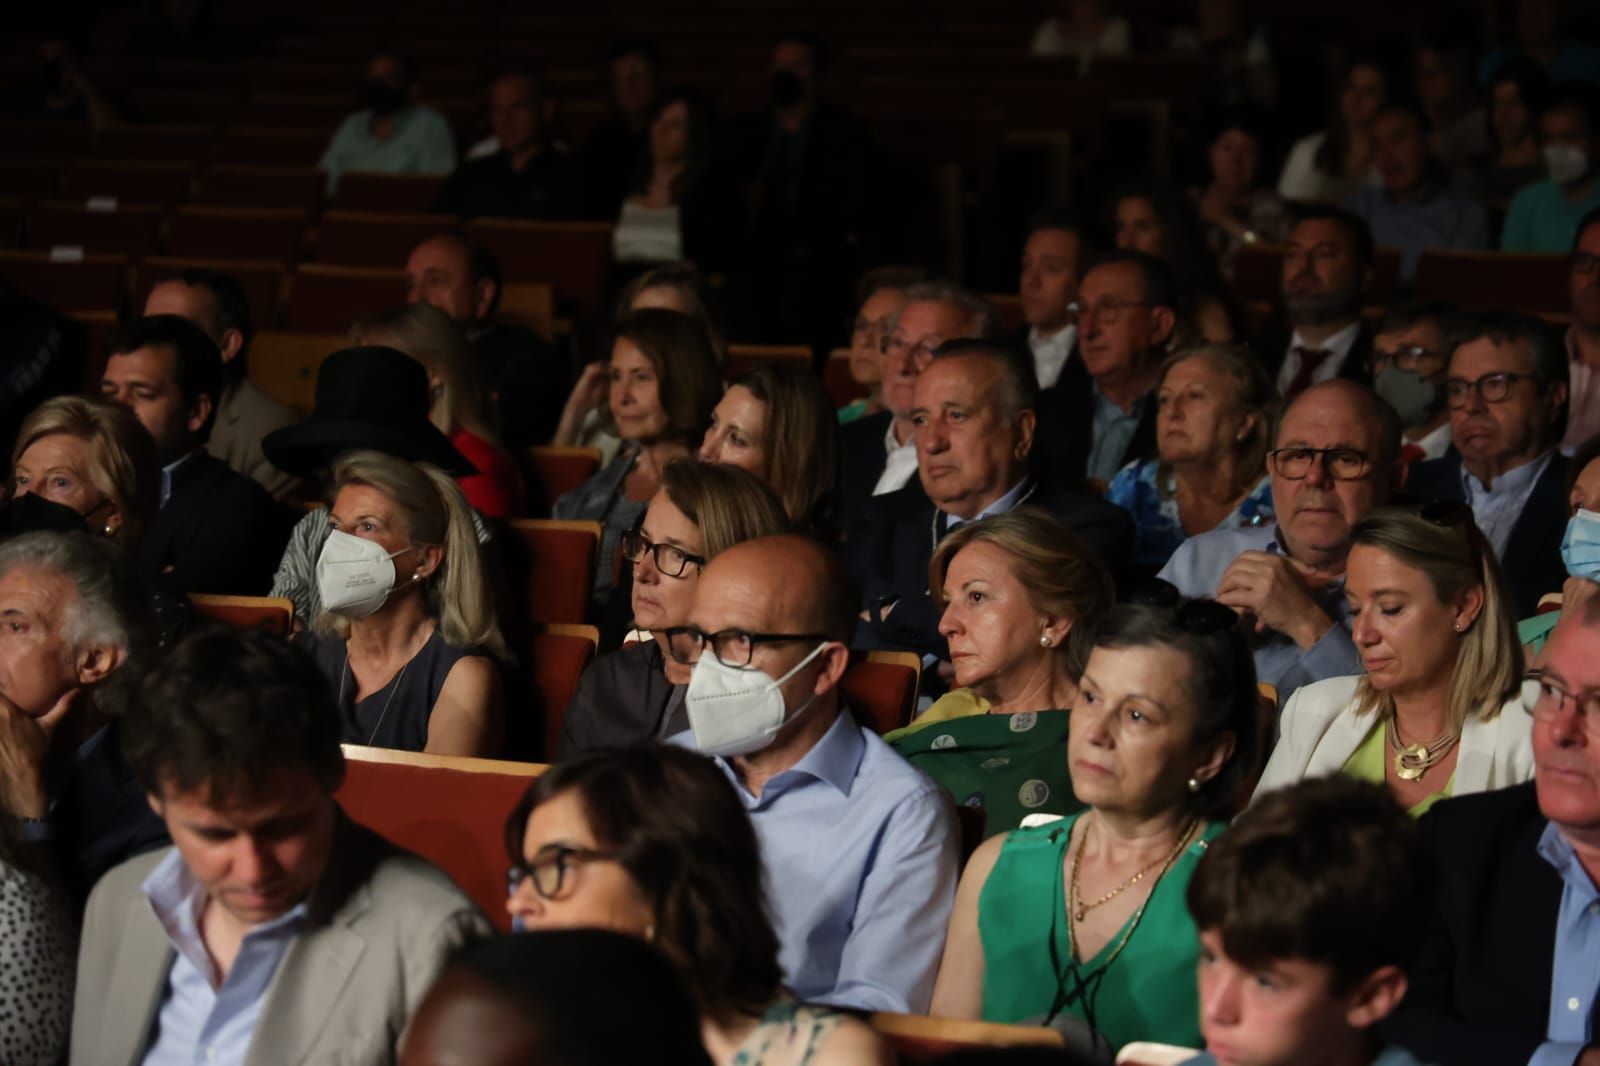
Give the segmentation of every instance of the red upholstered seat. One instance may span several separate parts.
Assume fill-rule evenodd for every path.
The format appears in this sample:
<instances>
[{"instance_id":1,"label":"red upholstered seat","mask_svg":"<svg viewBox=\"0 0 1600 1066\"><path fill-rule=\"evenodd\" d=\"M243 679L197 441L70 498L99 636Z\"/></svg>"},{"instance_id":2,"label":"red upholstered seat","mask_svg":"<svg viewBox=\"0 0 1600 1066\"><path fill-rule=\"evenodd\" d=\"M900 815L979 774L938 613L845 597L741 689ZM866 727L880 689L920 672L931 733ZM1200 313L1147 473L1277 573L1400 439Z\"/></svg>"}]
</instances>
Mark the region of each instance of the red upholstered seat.
<instances>
[{"instance_id":1,"label":"red upholstered seat","mask_svg":"<svg viewBox=\"0 0 1600 1066\"><path fill-rule=\"evenodd\" d=\"M294 617L293 602L286 598L207 594L190 594L189 599L192 607L200 614L235 627L263 629L285 638L290 634Z\"/></svg>"},{"instance_id":2,"label":"red upholstered seat","mask_svg":"<svg viewBox=\"0 0 1600 1066\"><path fill-rule=\"evenodd\" d=\"M881 661L870 659L850 663L841 683L845 701L856 713L862 724L882 734L909 724L916 703L919 680L918 670L907 662L888 659L898 653L871 653ZM908 656L914 662L916 656Z\"/></svg>"},{"instance_id":3,"label":"red upholstered seat","mask_svg":"<svg viewBox=\"0 0 1600 1066\"><path fill-rule=\"evenodd\" d=\"M529 620L535 623L581 623L585 620L601 534L599 522L518 519L511 522L511 527L518 535L515 542L507 542L507 569L513 574L523 574Z\"/></svg>"},{"instance_id":4,"label":"red upholstered seat","mask_svg":"<svg viewBox=\"0 0 1600 1066\"><path fill-rule=\"evenodd\" d=\"M27 295L65 313L85 311L120 311L126 302L128 277L127 258L120 255L86 255L80 260L67 261L53 260L50 252L0 252L0 273Z\"/></svg>"},{"instance_id":5,"label":"red upholstered seat","mask_svg":"<svg viewBox=\"0 0 1600 1066\"><path fill-rule=\"evenodd\" d=\"M1467 312L1509 309L1530 313L1570 313L1569 258L1563 254L1529 254L1431 249L1423 251L1417 265L1415 292L1417 301L1447 301Z\"/></svg>"},{"instance_id":6,"label":"red upholstered seat","mask_svg":"<svg viewBox=\"0 0 1600 1066\"><path fill-rule=\"evenodd\" d=\"M304 332L340 333L347 331L353 323L403 304L406 296L403 271L304 263L296 271L292 279L285 325L288 330Z\"/></svg>"},{"instance_id":7,"label":"red upholstered seat","mask_svg":"<svg viewBox=\"0 0 1600 1066\"><path fill-rule=\"evenodd\" d=\"M353 211L329 210L318 223L312 257L322 263L395 269L403 269L410 252L420 241L448 230L455 223L450 217L421 214L377 214ZM341 178L341 193L345 179Z\"/></svg>"},{"instance_id":8,"label":"red upholstered seat","mask_svg":"<svg viewBox=\"0 0 1600 1066\"><path fill-rule=\"evenodd\" d=\"M353 172L342 174L333 201L333 206L342 210L371 212L416 213L429 211L446 179L439 176L403 174L381 174ZM453 223L453 219L446 217L435 222L440 227Z\"/></svg>"},{"instance_id":9,"label":"red upholstered seat","mask_svg":"<svg viewBox=\"0 0 1600 1066\"><path fill-rule=\"evenodd\" d=\"M325 176L311 167L277 165L219 166L212 168L201 180L193 200L196 204L261 208L290 208L308 212L315 211L320 205Z\"/></svg>"},{"instance_id":10,"label":"red upholstered seat","mask_svg":"<svg viewBox=\"0 0 1600 1066\"><path fill-rule=\"evenodd\" d=\"M142 258L154 250L162 220L162 209L157 206L120 204L111 210L90 209L85 201L49 201L36 205L27 215L28 245L35 250L47 252L56 247L76 247L90 253L119 254L135 259Z\"/></svg>"},{"instance_id":11,"label":"red upholstered seat","mask_svg":"<svg viewBox=\"0 0 1600 1066\"><path fill-rule=\"evenodd\" d=\"M825 389L836 407L842 407L866 396L868 392L867 388L856 381L851 374L848 349L836 349L823 365L822 378Z\"/></svg>"},{"instance_id":12,"label":"red upholstered seat","mask_svg":"<svg viewBox=\"0 0 1600 1066\"><path fill-rule=\"evenodd\" d=\"M62 189L65 198L113 198L125 204L151 204L169 208L188 198L193 181L193 165L188 162L105 161L81 159L71 163L63 176Z\"/></svg>"},{"instance_id":13,"label":"red upholstered seat","mask_svg":"<svg viewBox=\"0 0 1600 1066\"><path fill-rule=\"evenodd\" d=\"M501 930L510 930L510 919L505 909L507 856L503 840L504 819L544 767L540 765L422 755L346 746L347 771L336 797L348 815L394 843L434 863L451 876Z\"/></svg>"},{"instance_id":14,"label":"red upholstered seat","mask_svg":"<svg viewBox=\"0 0 1600 1066\"><path fill-rule=\"evenodd\" d=\"M288 268L284 262L178 257L148 257L135 271L132 293L136 308L142 308L152 286L157 282L191 268L220 270L238 280L245 291L255 330L267 330L275 327Z\"/></svg>"},{"instance_id":15,"label":"red upholstered seat","mask_svg":"<svg viewBox=\"0 0 1600 1066\"><path fill-rule=\"evenodd\" d=\"M594 659L598 642L598 631L594 626L553 625L531 636L529 655L530 673L535 693L542 705L544 757L553 761L559 746L565 712L575 693L581 675Z\"/></svg>"},{"instance_id":16,"label":"red upholstered seat","mask_svg":"<svg viewBox=\"0 0 1600 1066\"><path fill-rule=\"evenodd\" d=\"M529 451L530 461L537 472L546 492L548 506L552 507L559 497L576 488L599 470L602 454L598 448L557 446L532 446Z\"/></svg>"},{"instance_id":17,"label":"red upholstered seat","mask_svg":"<svg viewBox=\"0 0 1600 1066\"><path fill-rule=\"evenodd\" d=\"M210 206L184 206L169 218L168 255L213 260L244 260L289 263L300 258L308 214L303 208L245 208Z\"/></svg>"},{"instance_id":18,"label":"red upholstered seat","mask_svg":"<svg viewBox=\"0 0 1600 1066\"><path fill-rule=\"evenodd\" d=\"M543 282L551 285L560 301L573 303L583 315L598 312L612 253L612 226L608 223L578 222L539 222L481 219L470 224L470 231L498 257L507 282Z\"/></svg>"},{"instance_id":19,"label":"red upholstered seat","mask_svg":"<svg viewBox=\"0 0 1600 1066\"><path fill-rule=\"evenodd\" d=\"M215 140L216 128L206 125L178 125L129 124L110 127L96 134L93 150L98 157L109 159L158 161L186 161L198 163L209 158Z\"/></svg>"}]
</instances>

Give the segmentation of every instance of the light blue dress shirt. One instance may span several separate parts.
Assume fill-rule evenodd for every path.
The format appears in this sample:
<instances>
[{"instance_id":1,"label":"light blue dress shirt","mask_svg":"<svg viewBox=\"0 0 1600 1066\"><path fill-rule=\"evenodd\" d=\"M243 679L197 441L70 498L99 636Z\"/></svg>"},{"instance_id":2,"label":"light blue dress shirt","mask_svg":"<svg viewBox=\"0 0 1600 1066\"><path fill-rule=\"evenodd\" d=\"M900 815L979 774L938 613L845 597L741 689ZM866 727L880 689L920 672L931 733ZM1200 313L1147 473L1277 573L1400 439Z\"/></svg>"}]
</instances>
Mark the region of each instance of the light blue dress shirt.
<instances>
[{"instance_id":1,"label":"light blue dress shirt","mask_svg":"<svg viewBox=\"0 0 1600 1066\"><path fill-rule=\"evenodd\" d=\"M1163 481L1161 460L1149 459L1130 462L1110 483L1105 496L1106 501L1122 507L1132 515L1137 532L1132 561L1139 566L1163 567L1189 535L1183 526L1178 504L1176 478L1168 467ZM1228 516L1216 525L1214 529L1234 529L1272 525L1274 521L1270 476L1264 474L1253 489Z\"/></svg>"},{"instance_id":2,"label":"light blue dress shirt","mask_svg":"<svg viewBox=\"0 0 1600 1066\"><path fill-rule=\"evenodd\" d=\"M205 895L203 887L193 876L174 849L149 874L141 887L175 950L154 1037L142 1061L145 1066L206 1066L244 1063L272 981L305 917L307 905L303 902L278 918L254 928L245 935L229 973L219 986L214 979L214 969L199 926Z\"/></svg>"},{"instance_id":3,"label":"light blue dress shirt","mask_svg":"<svg viewBox=\"0 0 1600 1066\"><path fill-rule=\"evenodd\" d=\"M1280 708L1299 686L1327 678L1361 674L1364 667L1351 635L1342 579L1315 594L1316 601L1335 623L1312 648L1303 650L1290 638L1275 631L1250 636L1258 680L1276 686ZM1179 546L1158 576L1174 584L1185 597L1213 597L1221 577L1242 552L1252 550L1281 553L1275 525L1233 530L1215 530L1192 537Z\"/></svg>"},{"instance_id":4,"label":"light blue dress shirt","mask_svg":"<svg viewBox=\"0 0 1600 1066\"><path fill-rule=\"evenodd\" d=\"M970 521L980 521L989 517L1007 513L1026 501L1037 488L1037 483L1028 478L1024 478L974 516ZM966 520L955 515L936 510L934 536L935 548L939 540Z\"/></svg>"},{"instance_id":5,"label":"light blue dress shirt","mask_svg":"<svg viewBox=\"0 0 1600 1066\"><path fill-rule=\"evenodd\" d=\"M1092 430L1093 438L1086 466L1086 477L1108 483L1116 476L1151 399L1151 394L1147 393L1137 399L1130 410L1125 412L1104 396L1097 383L1091 382L1094 403Z\"/></svg>"},{"instance_id":6,"label":"light blue dress shirt","mask_svg":"<svg viewBox=\"0 0 1600 1066\"><path fill-rule=\"evenodd\" d=\"M1592 1039L1590 1020L1600 982L1600 893L1576 856L1570 843L1553 824L1547 825L1538 845L1539 854L1562 876L1563 888L1557 921L1547 1037L1530 1060L1530 1066L1570 1066Z\"/></svg>"},{"instance_id":7,"label":"light blue dress shirt","mask_svg":"<svg viewBox=\"0 0 1600 1066\"><path fill-rule=\"evenodd\" d=\"M345 172L368 172L398 174L447 175L455 168L454 140L448 121L432 108L414 105L395 114L395 129L387 140L379 140L372 133L372 111L362 110L348 116L336 130L318 166L327 175L326 190L330 196L335 192L339 178Z\"/></svg>"},{"instance_id":8,"label":"light blue dress shirt","mask_svg":"<svg viewBox=\"0 0 1600 1066\"><path fill-rule=\"evenodd\" d=\"M1343 206L1366 221L1377 244L1399 248L1401 255L1400 277L1407 282L1414 281L1418 260L1425 249L1481 250L1490 247L1488 215L1479 202L1445 189L1429 189L1406 201L1398 203L1383 186L1365 186L1346 198Z\"/></svg>"},{"instance_id":9,"label":"light blue dress shirt","mask_svg":"<svg viewBox=\"0 0 1600 1066\"><path fill-rule=\"evenodd\" d=\"M717 758L750 815L760 843L785 982L799 1000L871 1011L927 1013L943 947L959 871L959 826L951 802L933 781L913 768L876 735L860 727L847 709L841 709L836 722L797 764L767 781L759 796L752 795L726 760ZM693 749L692 730L671 738L673 743Z\"/></svg>"},{"instance_id":10,"label":"light blue dress shirt","mask_svg":"<svg viewBox=\"0 0 1600 1066\"><path fill-rule=\"evenodd\" d=\"M1505 473L1495 479L1492 488L1487 488L1462 465L1461 475L1466 501L1473 512L1477 524L1491 544L1497 557L1502 560L1517 521L1520 517L1535 486L1554 454L1553 450L1532 461Z\"/></svg>"}]
</instances>

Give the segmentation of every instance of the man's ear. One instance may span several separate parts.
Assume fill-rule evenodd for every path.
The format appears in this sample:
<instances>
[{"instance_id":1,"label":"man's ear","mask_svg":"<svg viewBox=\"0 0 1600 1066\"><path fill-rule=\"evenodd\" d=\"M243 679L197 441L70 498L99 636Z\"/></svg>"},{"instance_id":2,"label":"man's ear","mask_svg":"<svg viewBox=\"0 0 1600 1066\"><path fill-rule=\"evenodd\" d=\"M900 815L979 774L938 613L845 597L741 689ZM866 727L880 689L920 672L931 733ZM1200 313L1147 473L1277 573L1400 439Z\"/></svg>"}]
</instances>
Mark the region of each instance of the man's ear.
<instances>
[{"instance_id":1,"label":"man's ear","mask_svg":"<svg viewBox=\"0 0 1600 1066\"><path fill-rule=\"evenodd\" d=\"M1031 452L1034 443L1037 424L1037 413L1030 409L1024 409L1016 415L1014 429L1016 435L1013 454L1020 461L1025 461Z\"/></svg>"},{"instance_id":2,"label":"man's ear","mask_svg":"<svg viewBox=\"0 0 1600 1066\"><path fill-rule=\"evenodd\" d=\"M473 291L474 295L473 318L474 322L483 322L487 321L493 310L499 295L498 287L492 279L482 278L475 283Z\"/></svg>"},{"instance_id":3,"label":"man's ear","mask_svg":"<svg viewBox=\"0 0 1600 1066\"><path fill-rule=\"evenodd\" d=\"M1568 384L1561 382L1553 382L1549 388L1546 403L1546 411L1548 423L1553 429L1563 406L1568 402Z\"/></svg>"},{"instance_id":4,"label":"man's ear","mask_svg":"<svg viewBox=\"0 0 1600 1066\"><path fill-rule=\"evenodd\" d=\"M238 329L230 328L223 333L219 347L222 361L224 365L230 364L242 352L244 345L244 336Z\"/></svg>"},{"instance_id":5,"label":"man's ear","mask_svg":"<svg viewBox=\"0 0 1600 1066\"><path fill-rule=\"evenodd\" d=\"M126 656L126 650L112 645L92 645L77 651L74 663L74 672L78 685L84 687L93 686L106 678L121 664Z\"/></svg>"},{"instance_id":6,"label":"man's ear","mask_svg":"<svg viewBox=\"0 0 1600 1066\"><path fill-rule=\"evenodd\" d=\"M212 414L214 404L211 396L202 393L195 400L186 419L186 429L191 433L200 433Z\"/></svg>"},{"instance_id":7,"label":"man's ear","mask_svg":"<svg viewBox=\"0 0 1600 1066\"><path fill-rule=\"evenodd\" d=\"M1172 308L1158 306L1150 309L1150 318L1151 330L1149 347L1156 348L1164 345L1171 336L1177 325L1176 313Z\"/></svg>"},{"instance_id":8,"label":"man's ear","mask_svg":"<svg viewBox=\"0 0 1600 1066\"><path fill-rule=\"evenodd\" d=\"M814 694L822 695L838 687L849 665L850 651L845 643L830 643L819 655L822 667L814 687Z\"/></svg>"},{"instance_id":9,"label":"man's ear","mask_svg":"<svg viewBox=\"0 0 1600 1066\"><path fill-rule=\"evenodd\" d=\"M1408 978L1397 966L1389 965L1374 971L1345 996L1347 1022L1353 1028L1368 1029L1390 1015L1402 1001L1408 989Z\"/></svg>"}]
</instances>

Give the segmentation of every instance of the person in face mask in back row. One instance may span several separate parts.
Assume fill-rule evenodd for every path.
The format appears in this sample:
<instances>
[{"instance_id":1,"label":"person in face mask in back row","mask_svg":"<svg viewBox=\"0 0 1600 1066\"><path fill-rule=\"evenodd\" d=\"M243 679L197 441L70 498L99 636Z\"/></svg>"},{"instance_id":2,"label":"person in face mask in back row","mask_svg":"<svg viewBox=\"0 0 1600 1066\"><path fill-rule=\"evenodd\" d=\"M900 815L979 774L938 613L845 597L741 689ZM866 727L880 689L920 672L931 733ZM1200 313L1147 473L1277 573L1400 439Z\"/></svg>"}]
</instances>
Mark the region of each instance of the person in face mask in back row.
<instances>
[{"instance_id":1,"label":"person in face mask in back row","mask_svg":"<svg viewBox=\"0 0 1600 1066\"><path fill-rule=\"evenodd\" d=\"M1550 180L1526 186L1512 199L1505 219L1500 246L1502 251L1564 253L1570 250L1580 220L1587 212L1600 206L1600 110L1594 87L1578 84L1557 85L1538 117L1539 140Z\"/></svg>"},{"instance_id":2,"label":"person in face mask in back row","mask_svg":"<svg viewBox=\"0 0 1600 1066\"><path fill-rule=\"evenodd\" d=\"M1590 600L1600 593L1600 434L1584 443L1573 455L1567 468L1567 496L1570 516L1561 545L1561 558L1568 576L1560 589L1548 589L1547 593L1561 593L1560 612L1547 610L1521 621L1518 628L1528 662L1532 663L1558 622L1569 616L1584 616Z\"/></svg>"},{"instance_id":3,"label":"person in face mask in back row","mask_svg":"<svg viewBox=\"0 0 1600 1066\"><path fill-rule=\"evenodd\" d=\"M1449 449L1452 440L1443 387L1454 335L1460 329L1459 314L1453 306L1440 302L1388 309L1374 339L1371 359L1375 391L1397 412L1403 429L1402 459L1409 463L1439 458Z\"/></svg>"},{"instance_id":4,"label":"person in face mask in back row","mask_svg":"<svg viewBox=\"0 0 1600 1066\"><path fill-rule=\"evenodd\" d=\"M748 812L760 841L782 969L797 999L862 1010L925 1013L928 1009L958 875L959 830L952 806L936 784L901 760L876 734L860 726L841 700L840 683L848 664L858 598L838 555L811 539L788 535L751 540L728 549L707 563L698 580L689 625L666 629L669 653L680 663L693 664L685 700L690 729L670 741L714 757Z\"/></svg>"},{"instance_id":5,"label":"person in face mask in back row","mask_svg":"<svg viewBox=\"0 0 1600 1066\"><path fill-rule=\"evenodd\" d=\"M448 755L493 756L500 754L505 730L499 675L494 659L507 657L468 504L452 477L432 465L410 463L378 451L347 453L334 464L330 530L316 563L316 582L324 611L312 631L296 635L295 642L312 654L336 693L344 740L348 743Z\"/></svg>"},{"instance_id":6,"label":"person in face mask in back row","mask_svg":"<svg viewBox=\"0 0 1600 1066\"><path fill-rule=\"evenodd\" d=\"M342 173L349 171L397 174L446 175L455 166L455 145L448 121L435 110L420 104L419 70L411 58L388 53L378 53L368 61L359 99L361 109L348 116L335 132L318 166L327 176L327 194L332 197Z\"/></svg>"}]
</instances>

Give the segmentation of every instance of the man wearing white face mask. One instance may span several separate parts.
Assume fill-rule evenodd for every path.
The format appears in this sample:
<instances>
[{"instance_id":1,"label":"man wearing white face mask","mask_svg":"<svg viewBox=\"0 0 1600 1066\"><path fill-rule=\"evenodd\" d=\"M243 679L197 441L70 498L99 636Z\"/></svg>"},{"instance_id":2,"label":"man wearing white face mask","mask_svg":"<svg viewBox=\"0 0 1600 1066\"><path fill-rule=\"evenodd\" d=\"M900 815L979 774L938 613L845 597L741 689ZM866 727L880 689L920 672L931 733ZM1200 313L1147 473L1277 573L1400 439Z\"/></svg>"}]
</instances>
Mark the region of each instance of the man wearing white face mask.
<instances>
[{"instance_id":1,"label":"man wearing white face mask","mask_svg":"<svg viewBox=\"0 0 1600 1066\"><path fill-rule=\"evenodd\" d=\"M929 1004L958 874L959 830L953 809L936 784L903 761L877 736L862 728L842 704L840 692L857 605L849 577L835 553L804 537L782 536L749 541L717 555L700 575L689 625L666 630L670 654L694 666L685 701L691 729L672 740L714 756L744 802L760 839L786 984L800 1000L867 1010L925 1013Z\"/></svg>"},{"instance_id":2,"label":"man wearing white face mask","mask_svg":"<svg viewBox=\"0 0 1600 1066\"><path fill-rule=\"evenodd\" d=\"M1502 232L1501 251L1563 253L1570 250L1579 221L1589 211L1600 206L1600 106L1596 105L1595 90L1587 85L1570 84L1557 87L1539 116L1539 138L1550 179L1524 187L1511 201Z\"/></svg>"}]
</instances>

